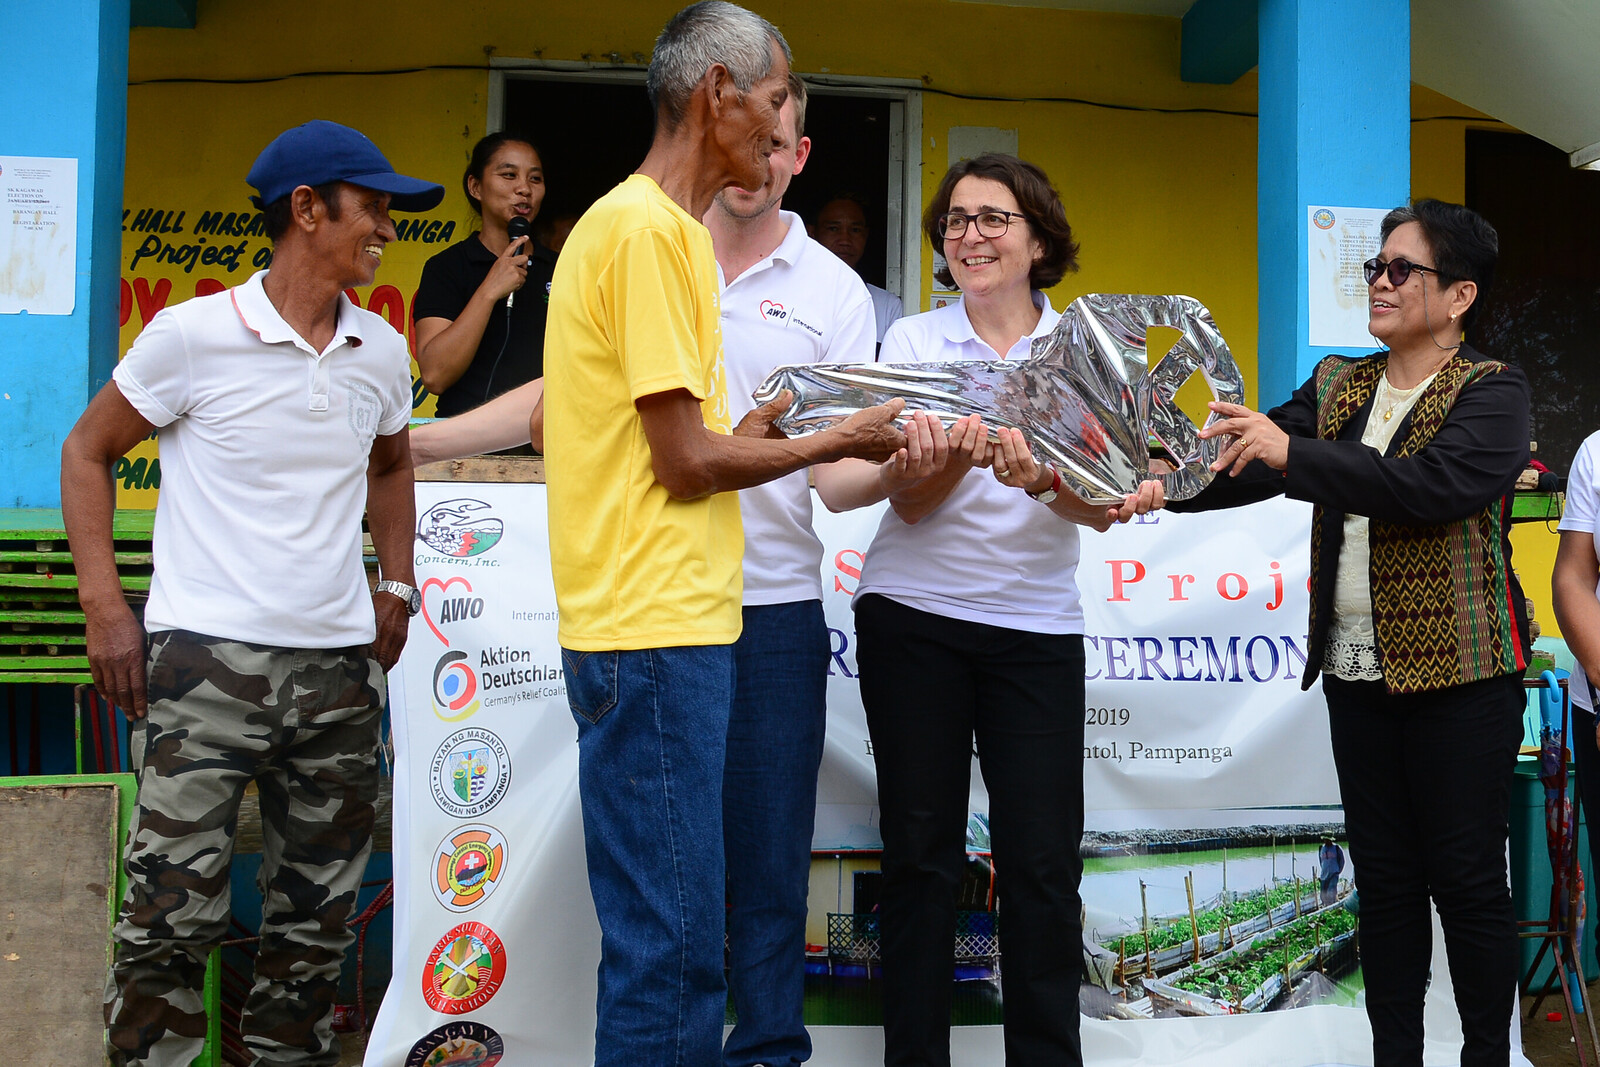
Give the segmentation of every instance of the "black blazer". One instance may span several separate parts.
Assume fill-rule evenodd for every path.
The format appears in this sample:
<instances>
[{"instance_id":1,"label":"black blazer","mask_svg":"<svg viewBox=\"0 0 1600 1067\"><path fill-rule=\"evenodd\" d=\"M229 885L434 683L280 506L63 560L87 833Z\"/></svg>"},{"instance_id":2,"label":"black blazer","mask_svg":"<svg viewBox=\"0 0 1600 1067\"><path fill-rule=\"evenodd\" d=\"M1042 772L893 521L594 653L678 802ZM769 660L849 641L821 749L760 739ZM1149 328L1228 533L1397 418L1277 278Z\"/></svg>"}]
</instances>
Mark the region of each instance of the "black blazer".
<instances>
[{"instance_id":1,"label":"black blazer","mask_svg":"<svg viewBox=\"0 0 1600 1067\"><path fill-rule=\"evenodd\" d=\"M1182 513L1241 506L1281 494L1320 505L1320 554L1311 560L1320 600L1313 615L1322 623L1308 637L1308 662L1302 688L1308 687L1321 668L1346 513L1398 524L1424 526L1460 521L1510 494L1528 459L1530 387L1521 369L1508 365L1505 371L1483 377L1463 387L1434 438L1419 451L1402 459L1394 456L1409 431L1410 414L1399 424L1385 456L1360 442L1373 406L1370 398L1331 441L1318 439L1315 376L1301 385L1288 401L1265 414L1290 436L1287 471L1280 472L1254 460L1236 478L1220 472L1206 489L1189 500L1170 503L1168 509ZM1525 648L1529 643L1526 613L1516 611L1519 635ZM1476 363L1487 357L1463 344L1459 354ZM1511 550L1508 536L1501 545L1509 570ZM1519 585L1514 604L1524 603Z\"/></svg>"}]
</instances>

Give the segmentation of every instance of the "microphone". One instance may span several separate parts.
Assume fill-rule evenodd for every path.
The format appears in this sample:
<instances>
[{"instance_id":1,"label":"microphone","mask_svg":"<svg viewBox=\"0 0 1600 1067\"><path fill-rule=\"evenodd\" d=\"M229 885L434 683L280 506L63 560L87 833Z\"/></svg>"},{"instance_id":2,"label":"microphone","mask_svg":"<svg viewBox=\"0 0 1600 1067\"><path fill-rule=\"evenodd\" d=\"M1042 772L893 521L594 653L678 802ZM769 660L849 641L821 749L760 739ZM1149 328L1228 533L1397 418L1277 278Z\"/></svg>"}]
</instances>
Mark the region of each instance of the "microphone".
<instances>
[{"instance_id":1,"label":"microphone","mask_svg":"<svg viewBox=\"0 0 1600 1067\"><path fill-rule=\"evenodd\" d=\"M517 215L510 219L507 225L507 233L512 242L529 236L531 232L531 224L525 216ZM512 310L515 293L515 290L506 296L505 307L508 313Z\"/></svg>"}]
</instances>

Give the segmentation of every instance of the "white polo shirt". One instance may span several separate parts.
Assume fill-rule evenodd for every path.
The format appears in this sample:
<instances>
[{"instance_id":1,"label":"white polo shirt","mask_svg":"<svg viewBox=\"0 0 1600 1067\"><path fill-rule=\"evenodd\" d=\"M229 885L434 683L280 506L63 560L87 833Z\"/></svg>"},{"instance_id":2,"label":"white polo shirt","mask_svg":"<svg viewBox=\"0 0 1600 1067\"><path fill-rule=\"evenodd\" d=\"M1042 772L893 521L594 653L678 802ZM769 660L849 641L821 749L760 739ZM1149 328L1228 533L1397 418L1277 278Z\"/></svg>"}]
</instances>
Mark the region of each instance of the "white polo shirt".
<instances>
[{"instance_id":1,"label":"white polo shirt","mask_svg":"<svg viewBox=\"0 0 1600 1067\"><path fill-rule=\"evenodd\" d=\"M781 211L788 233L773 253L721 288L721 321L726 371L735 422L753 408L752 393L776 366L823 362L872 363L875 343L873 308L865 284L847 265L807 235L802 220L792 212ZM743 603L749 605L779 604L821 598L822 544L812 528L812 497L805 470L739 492L745 539Z\"/></svg>"},{"instance_id":2,"label":"white polo shirt","mask_svg":"<svg viewBox=\"0 0 1600 1067\"><path fill-rule=\"evenodd\" d=\"M404 431L412 411L406 342L380 317L357 307L341 294L336 336L319 354L282 319L263 291L264 270L236 288L164 309L140 334L113 375L123 397L157 428L162 477L154 531L154 573L145 618L147 630L183 629L231 640L295 648L337 648L367 644L375 638L375 620L363 568L360 523L365 504L368 457L375 436Z\"/></svg>"},{"instance_id":3,"label":"white polo shirt","mask_svg":"<svg viewBox=\"0 0 1600 1067\"><path fill-rule=\"evenodd\" d=\"M866 283L872 300L875 318L876 332L876 340L881 344L889 327L903 316L903 304L901 298L876 285Z\"/></svg>"},{"instance_id":4,"label":"white polo shirt","mask_svg":"<svg viewBox=\"0 0 1600 1067\"><path fill-rule=\"evenodd\" d=\"M933 512L912 526L887 509L865 558L856 596L874 593L939 616L1044 633L1082 633L1083 615L1074 576L1079 557L1078 528L1020 490L999 484L989 469L972 469ZM897 321L884 339L879 362L900 363L995 360L996 354L977 336L960 302ZM1014 361L1029 358L1032 339L1050 334L1060 317L1041 292L1032 295L1042 313L1038 325L1004 356Z\"/></svg>"}]
</instances>

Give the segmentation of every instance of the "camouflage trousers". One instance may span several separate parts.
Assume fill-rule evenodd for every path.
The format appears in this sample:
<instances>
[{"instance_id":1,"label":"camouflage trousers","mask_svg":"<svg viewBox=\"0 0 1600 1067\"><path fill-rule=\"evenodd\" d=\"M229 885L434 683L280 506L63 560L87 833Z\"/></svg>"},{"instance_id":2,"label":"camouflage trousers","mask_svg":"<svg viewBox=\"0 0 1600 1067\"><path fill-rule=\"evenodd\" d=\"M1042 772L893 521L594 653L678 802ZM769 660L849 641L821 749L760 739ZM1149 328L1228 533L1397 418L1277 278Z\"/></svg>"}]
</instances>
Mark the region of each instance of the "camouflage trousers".
<instances>
[{"instance_id":1,"label":"camouflage trousers","mask_svg":"<svg viewBox=\"0 0 1600 1067\"><path fill-rule=\"evenodd\" d=\"M370 853L378 786L377 751L386 677L367 649L294 650L225 641L179 630L151 634L149 696L137 809L123 856L129 881L114 934L114 953L107 991L108 1051L114 1064L185 1067L200 1053L207 1029L202 986L208 953L226 936L230 917L230 872L238 813L247 782L258 782L264 844L259 880L265 904L254 981L240 1021L244 1042L256 1065L333 1067L339 1055L330 1020L361 878Z\"/></svg>"}]
</instances>

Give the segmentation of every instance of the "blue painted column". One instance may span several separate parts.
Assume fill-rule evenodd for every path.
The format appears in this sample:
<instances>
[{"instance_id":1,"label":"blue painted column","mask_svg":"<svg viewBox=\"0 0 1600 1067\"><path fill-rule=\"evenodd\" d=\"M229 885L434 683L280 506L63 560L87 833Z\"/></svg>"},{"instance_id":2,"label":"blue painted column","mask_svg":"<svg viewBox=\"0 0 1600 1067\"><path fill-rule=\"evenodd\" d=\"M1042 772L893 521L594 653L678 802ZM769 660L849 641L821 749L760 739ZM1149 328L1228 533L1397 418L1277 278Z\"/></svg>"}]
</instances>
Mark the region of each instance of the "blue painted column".
<instances>
[{"instance_id":1,"label":"blue painted column","mask_svg":"<svg viewBox=\"0 0 1600 1067\"><path fill-rule=\"evenodd\" d=\"M91 396L108 379L117 359L120 222L123 197L130 0L5 0L0 5L0 99L6 100L0 154L43 157L73 157L79 161L75 307L70 316L0 314L0 507L54 507L59 505L59 454L62 441Z\"/></svg>"},{"instance_id":2,"label":"blue painted column","mask_svg":"<svg viewBox=\"0 0 1600 1067\"><path fill-rule=\"evenodd\" d=\"M1330 350L1309 345L1307 207L1314 204L1347 207L1390 207L1406 202L1410 187L1410 0L1259 0L1259 112L1258 189L1259 345L1258 404L1263 410L1285 400Z\"/></svg>"}]
</instances>

